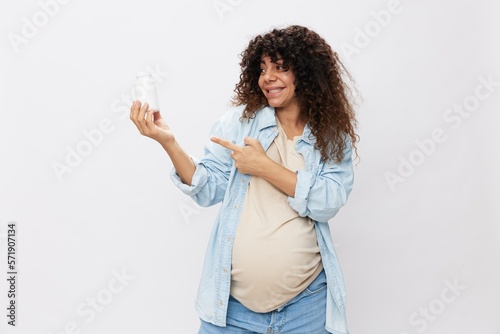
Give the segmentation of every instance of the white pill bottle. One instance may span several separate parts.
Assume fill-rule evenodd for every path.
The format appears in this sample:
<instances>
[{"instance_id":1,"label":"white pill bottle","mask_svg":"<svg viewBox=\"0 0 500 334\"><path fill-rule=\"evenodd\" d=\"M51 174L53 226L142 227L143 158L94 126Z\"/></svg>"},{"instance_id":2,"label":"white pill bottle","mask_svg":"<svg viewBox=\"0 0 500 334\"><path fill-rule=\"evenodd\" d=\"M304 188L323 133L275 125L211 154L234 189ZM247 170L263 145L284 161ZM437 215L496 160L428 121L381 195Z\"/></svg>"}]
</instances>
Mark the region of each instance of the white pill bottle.
<instances>
[{"instance_id":1,"label":"white pill bottle","mask_svg":"<svg viewBox=\"0 0 500 334\"><path fill-rule=\"evenodd\" d=\"M149 72L138 72L136 75L136 82L134 88L135 96L135 100L140 100L141 104L148 103L149 107L148 110L153 111L159 111L159 101L157 91L157 83Z\"/></svg>"}]
</instances>

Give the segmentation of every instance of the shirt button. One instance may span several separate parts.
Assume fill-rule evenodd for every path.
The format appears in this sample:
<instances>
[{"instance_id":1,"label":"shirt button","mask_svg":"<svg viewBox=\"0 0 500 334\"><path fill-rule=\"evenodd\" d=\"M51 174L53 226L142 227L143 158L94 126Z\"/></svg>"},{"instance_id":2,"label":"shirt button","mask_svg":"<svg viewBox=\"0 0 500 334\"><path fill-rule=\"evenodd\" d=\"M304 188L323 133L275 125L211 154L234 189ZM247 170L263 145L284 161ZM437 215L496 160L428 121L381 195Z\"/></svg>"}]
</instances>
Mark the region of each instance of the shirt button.
<instances>
[{"instance_id":1,"label":"shirt button","mask_svg":"<svg viewBox=\"0 0 500 334\"><path fill-rule=\"evenodd\" d=\"M239 207L236 205L234 205L233 208L236 209Z\"/></svg>"},{"instance_id":2,"label":"shirt button","mask_svg":"<svg viewBox=\"0 0 500 334\"><path fill-rule=\"evenodd\" d=\"M225 267L222 269L224 273L227 273L227 269Z\"/></svg>"},{"instance_id":3,"label":"shirt button","mask_svg":"<svg viewBox=\"0 0 500 334\"><path fill-rule=\"evenodd\" d=\"M227 236L226 239L228 241L230 241L230 236Z\"/></svg>"},{"instance_id":4,"label":"shirt button","mask_svg":"<svg viewBox=\"0 0 500 334\"><path fill-rule=\"evenodd\" d=\"M223 301L221 300L219 300L219 305L222 306L223 306Z\"/></svg>"}]
</instances>

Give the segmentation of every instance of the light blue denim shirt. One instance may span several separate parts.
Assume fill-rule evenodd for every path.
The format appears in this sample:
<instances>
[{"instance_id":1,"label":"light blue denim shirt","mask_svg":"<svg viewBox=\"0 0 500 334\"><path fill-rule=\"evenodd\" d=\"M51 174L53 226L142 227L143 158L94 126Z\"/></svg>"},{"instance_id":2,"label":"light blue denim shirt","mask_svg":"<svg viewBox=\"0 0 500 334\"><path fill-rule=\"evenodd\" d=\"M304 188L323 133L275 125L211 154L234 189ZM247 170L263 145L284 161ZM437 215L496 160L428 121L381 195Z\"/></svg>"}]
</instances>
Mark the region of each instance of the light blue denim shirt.
<instances>
[{"instance_id":1,"label":"light blue denim shirt","mask_svg":"<svg viewBox=\"0 0 500 334\"><path fill-rule=\"evenodd\" d=\"M203 320L219 326L225 326L231 279L231 260L233 244L249 181L252 176L239 173L235 167L229 150L210 141L205 148L205 156L200 160L192 158L197 166L190 186L182 183L174 168L171 173L172 180L184 193L190 196L201 206L210 206L222 201L208 245L196 302L196 307L199 315ZM347 334L344 282L331 237L328 220L332 218L346 202L353 185L353 171L350 140L344 151L345 157L341 163L322 163L320 152L314 148L315 140L306 124L302 137L296 143L296 149L305 159L305 169L297 171L297 182L294 197L288 197L289 205L302 217L308 216L314 221L318 244L327 280L328 288L326 330L335 334ZM255 118L249 122L240 120L244 106L239 106L231 109L219 119L213 127L210 135L226 139L238 145L244 146L244 138L248 136L258 139L266 151L278 133L274 108L266 107L258 111Z\"/></svg>"}]
</instances>

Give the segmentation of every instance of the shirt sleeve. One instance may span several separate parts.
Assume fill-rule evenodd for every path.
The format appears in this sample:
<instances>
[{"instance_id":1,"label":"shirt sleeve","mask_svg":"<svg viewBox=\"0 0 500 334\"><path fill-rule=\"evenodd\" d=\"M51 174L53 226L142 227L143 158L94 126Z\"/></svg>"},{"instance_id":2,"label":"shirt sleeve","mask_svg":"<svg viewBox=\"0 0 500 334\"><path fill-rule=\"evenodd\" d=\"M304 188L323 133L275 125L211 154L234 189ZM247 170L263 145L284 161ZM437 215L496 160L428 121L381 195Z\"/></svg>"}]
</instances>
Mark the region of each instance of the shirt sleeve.
<instances>
[{"instance_id":1,"label":"shirt sleeve","mask_svg":"<svg viewBox=\"0 0 500 334\"><path fill-rule=\"evenodd\" d=\"M198 205L203 206L210 206L218 203L223 200L228 183L229 178L233 165L229 150L213 142L209 141L204 148L204 157L200 160L194 157L191 157L196 167L192 180L191 185L184 184L174 168L172 169L170 175L173 182L181 191L195 200ZM223 138L234 142L235 135L237 124L234 123L235 115L240 119L235 110L226 114L215 123L210 132L210 137L215 136Z\"/></svg>"},{"instance_id":2,"label":"shirt sleeve","mask_svg":"<svg viewBox=\"0 0 500 334\"><path fill-rule=\"evenodd\" d=\"M348 196L352 189L353 181L352 151L350 139L348 140L344 152L344 159L340 162L332 162L324 163L323 166L316 171L312 170L301 170L297 171L297 180L294 197L289 197L288 201L290 205L300 216L304 217L308 216L313 220L320 222L325 222L334 217L342 206L346 203Z\"/></svg>"}]
</instances>

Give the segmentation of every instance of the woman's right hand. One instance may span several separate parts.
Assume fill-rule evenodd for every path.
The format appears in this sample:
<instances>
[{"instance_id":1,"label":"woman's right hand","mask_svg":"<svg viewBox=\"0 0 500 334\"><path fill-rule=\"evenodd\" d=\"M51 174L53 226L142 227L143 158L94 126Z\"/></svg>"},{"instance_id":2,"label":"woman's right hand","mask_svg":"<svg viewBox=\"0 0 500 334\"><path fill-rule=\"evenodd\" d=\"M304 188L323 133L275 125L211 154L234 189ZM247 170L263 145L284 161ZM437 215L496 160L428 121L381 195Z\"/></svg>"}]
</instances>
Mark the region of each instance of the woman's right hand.
<instances>
[{"instance_id":1,"label":"woman's right hand","mask_svg":"<svg viewBox=\"0 0 500 334\"><path fill-rule=\"evenodd\" d=\"M149 107L147 103L141 106L141 101L134 101L131 107L130 118L136 126L141 134L157 141L163 145L167 145L173 143L175 139L167 124L163 119L159 111L151 112L153 111L147 111Z\"/></svg>"}]
</instances>

